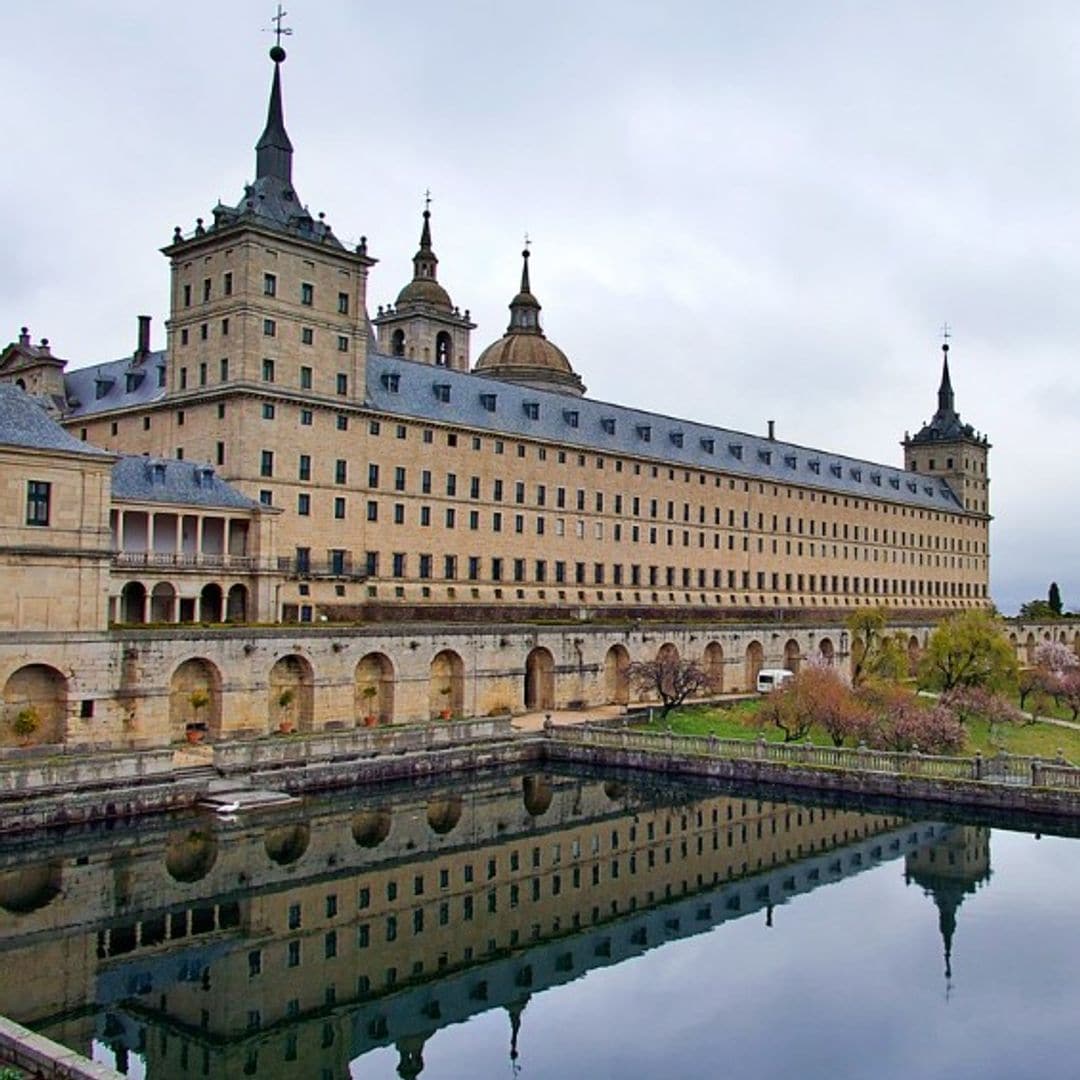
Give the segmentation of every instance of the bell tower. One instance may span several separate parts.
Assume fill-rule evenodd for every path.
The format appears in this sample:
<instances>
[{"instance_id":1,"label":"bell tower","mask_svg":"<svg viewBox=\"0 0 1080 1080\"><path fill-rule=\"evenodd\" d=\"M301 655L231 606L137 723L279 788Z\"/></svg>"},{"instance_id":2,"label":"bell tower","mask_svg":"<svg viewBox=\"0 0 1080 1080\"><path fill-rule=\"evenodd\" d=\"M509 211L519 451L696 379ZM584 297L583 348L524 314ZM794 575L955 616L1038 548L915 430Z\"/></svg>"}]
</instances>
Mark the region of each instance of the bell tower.
<instances>
[{"instance_id":1,"label":"bell tower","mask_svg":"<svg viewBox=\"0 0 1080 1080\"><path fill-rule=\"evenodd\" d=\"M925 475L939 477L947 482L967 513L990 518L989 493L988 454L991 447L987 437L962 421L956 408L949 367L949 333L947 325L944 331L942 375L938 393L938 407L931 420L914 435L904 434L905 469Z\"/></svg>"},{"instance_id":2,"label":"bell tower","mask_svg":"<svg viewBox=\"0 0 1080 1080\"><path fill-rule=\"evenodd\" d=\"M431 230L430 194L426 194L419 248L413 258L415 276L398 294L396 303L380 306L373 322L377 330L379 351L388 355L399 356L461 371L469 371L469 334L474 327L468 309L463 314L452 303L449 295L437 279L438 259L432 248Z\"/></svg>"}]
</instances>

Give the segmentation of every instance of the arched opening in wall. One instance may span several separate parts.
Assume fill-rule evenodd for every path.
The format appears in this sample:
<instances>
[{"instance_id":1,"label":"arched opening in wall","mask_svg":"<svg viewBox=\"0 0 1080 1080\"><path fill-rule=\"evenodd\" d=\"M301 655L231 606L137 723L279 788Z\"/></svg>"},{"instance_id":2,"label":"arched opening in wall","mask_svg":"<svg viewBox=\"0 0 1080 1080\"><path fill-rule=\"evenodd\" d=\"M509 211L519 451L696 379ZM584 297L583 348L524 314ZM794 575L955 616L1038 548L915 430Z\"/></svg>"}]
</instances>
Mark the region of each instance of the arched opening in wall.
<instances>
[{"instance_id":1,"label":"arched opening in wall","mask_svg":"<svg viewBox=\"0 0 1080 1080\"><path fill-rule=\"evenodd\" d=\"M218 854L218 843L216 838L206 830L194 829L173 832L166 840L165 862L166 870L174 880L184 883L194 883L205 877L215 864Z\"/></svg>"},{"instance_id":2,"label":"arched opening in wall","mask_svg":"<svg viewBox=\"0 0 1080 1080\"><path fill-rule=\"evenodd\" d=\"M354 840L358 846L365 848L375 848L389 836L392 824L392 817L389 811L383 810L358 812L352 819L351 829Z\"/></svg>"},{"instance_id":3,"label":"arched opening in wall","mask_svg":"<svg viewBox=\"0 0 1080 1080\"><path fill-rule=\"evenodd\" d=\"M462 659L455 651L447 649L436 654L430 665L429 692L429 711L432 718L448 719L454 716L460 716L464 709L464 665Z\"/></svg>"},{"instance_id":4,"label":"arched opening in wall","mask_svg":"<svg viewBox=\"0 0 1080 1080\"><path fill-rule=\"evenodd\" d=\"M677 674L677 667L680 660L679 649L672 643L666 642L658 650L656 660L658 667L658 675L664 694L671 694L675 693L674 686Z\"/></svg>"},{"instance_id":5,"label":"arched opening in wall","mask_svg":"<svg viewBox=\"0 0 1080 1080\"><path fill-rule=\"evenodd\" d=\"M170 623L176 621L176 590L170 583L161 582L155 585L151 593L150 610L150 621L156 623Z\"/></svg>"},{"instance_id":6,"label":"arched opening in wall","mask_svg":"<svg viewBox=\"0 0 1080 1080\"><path fill-rule=\"evenodd\" d=\"M850 671L853 676L856 668L861 661L865 654L865 644L860 637L854 636L851 641L850 662Z\"/></svg>"},{"instance_id":7,"label":"arched opening in wall","mask_svg":"<svg viewBox=\"0 0 1080 1080\"><path fill-rule=\"evenodd\" d=\"M1067 644L1067 636L1065 632L1061 631L1058 638L1059 643L1063 644Z\"/></svg>"},{"instance_id":8,"label":"arched opening in wall","mask_svg":"<svg viewBox=\"0 0 1080 1080\"><path fill-rule=\"evenodd\" d=\"M1020 650L1020 646L1018 638L1016 634L1011 631L1008 636L1008 639L1013 649L1014 654L1018 662L1022 659Z\"/></svg>"},{"instance_id":9,"label":"arched opening in wall","mask_svg":"<svg viewBox=\"0 0 1080 1080\"><path fill-rule=\"evenodd\" d=\"M745 689L749 692L756 690L758 675L764 664L764 652L762 644L758 640L753 640L746 647L744 666Z\"/></svg>"},{"instance_id":10,"label":"arched opening in wall","mask_svg":"<svg viewBox=\"0 0 1080 1080\"><path fill-rule=\"evenodd\" d=\"M1025 646L1025 662L1027 666L1035 666L1035 652L1037 643L1034 633L1029 632L1026 639Z\"/></svg>"},{"instance_id":11,"label":"arched opening in wall","mask_svg":"<svg viewBox=\"0 0 1080 1080\"><path fill-rule=\"evenodd\" d=\"M830 638L826 637L821 639L818 646L820 655L825 664L830 666L834 663L835 651L834 645Z\"/></svg>"},{"instance_id":12,"label":"arched opening in wall","mask_svg":"<svg viewBox=\"0 0 1080 1080\"><path fill-rule=\"evenodd\" d=\"M297 654L289 654L278 659L271 669L269 677L269 723L271 728L284 731L297 730L304 732L312 730L314 707L314 682L312 666L307 659Z\"/></svg>"},{"instance_id":13,"label":"arched opening in wall","mask_svg":"<svg viewBox=\"0 0 1080 1080\"><path fill-rule=\"evenodd\" d=\"M25 380L21 377L16 379L16 386L21 390L25 391L26 387Z\"/></svg>"},{"instance_id":14,"label":"arched opening in wall","mask_svg":"<svg viewBox=\"0 0 1080 1080\"><path fill-rule=\"evenodd\" d=\"M119 620L123 623L139 624L145 622L145 611L146 587L140 582L129 582L121 589Z\"/></svg>"},{"instance_id":15,"label":"arched opening in wall","mask_svg":"<svg viewBox=\"0 0 1080 1080\"><path fill-rule=\"evenodd\" d=\"M4 710L4 722L0 740L5 745L31 745L61 743L65 740L67 723L67 679L55 668L42 664L30 664L16 670L6 681L3 694Z\"/></svg>"},{"instance_id":16,"label":"arched opening in wall","mask_svg":"<svg viewBox=\"0 0 1080 1080\"><path fill-rule=\"evenodd\" d=\"M306 823L281 826L270 830L265 835L264 844L267 855L277 865L289 865L296 862L305 854L310 842L310 828Z\"/></svg>"},{"instance_id":17,"label":"arched opening in wall","mask_svg":"<svg viewBox=\"0 0 1080 1080\"><path fill-rule=\"evenodd\" d=\"M784 649L784 668L796 674L799 670L801 659L801 651L798 642L794 639L789 639L786 643Z\"/></svg>"},{"instance_id":18,"label":"arched opening in wall","mask_svg":"<svg viewBox=\"0 0 1080 1080\"><path fill-rule=\"evenodd\" d=\"M390 724L393 720L394 704L394 668L388 657L381 653L368 653L356 665L354 680L355 692L355 716L358 722Z\"/></svg>"},{"instance_id":19,"label":"arched opening in wall","mask_svg":"<svg viewBox=\"0 0 1080 1080\"><path fill-rule=\"evenodd\" d=\"M391 336L391 355L398 357L405 357L405 335L403 329L395 329Z\"/></svg>"},{"instance_id":20,"label":"arched opening in wall","mask_svg":"<svg viewBox=\"0 0 1080 1080\"><path fill-rule=\"evenodd\" d=\"M553 798L553 792L549 778L539 775L528 775L523 778L523 800L525 808L529 815L533 817L541 817L549 808Z\"/></svg>"},{"instance_id":21,"label":"arched opening in wall","mask_svg":"<svg viewBox=\"0 0 1080 1080\"><path fill-rule=\"evenodd\" d=\"M247 587L242 584L235 584L228 590L226 605L226 621L234 623L248 622L248 609L249 595Z\"/></svg>"},{"instance_id":22,"label":"arched opening in wall","mask_svg":"<svg viewBox=\"0 0 1080 1080\"><path fill-rule=\"evenodd\" d=\"M199 730L206 730L212 738L221 735L221 677L219 669L211 662L203 658L193 658L185 661L176 668L170 679L169 704L169 736L171 741L183 740L189 724L197 725Z\"/></svg>"},{"instance_id":23,"label":"arched opening in wall","mask_svg":"<svg viewBox=\"0 0 1080 1080\"><path fill-rule=\"evenodd\" d=\"M463 799L459 796L450 796L446 798L433 800L428 804L427 820L431 829L438 835L445 835L452 831L459 821L463 810Z\"/></svg>"},{"instance_id":24,"label":"arched opening in wall","mask_svg":"<svg viewBox=\"0 0 1080 1080\"><path fill-rule=\"evenodd\" d=\"M628 671L630 663L630 657L627 649L622 644L615 644L609 648L605 656L604 668L605 672L605 694L607 702L618 705L626 705L629 701L629 682Z\"/></svg>"},{"instance_id":25,"label":"arched opening in wall","mask_svg":"<svg viewBox=\"0 0 1080 1080\"><path fill-rule=\"evenodd\" d=\"M550 651L542 647L536 647L530 651L526 659L524 683L524 705L527 710L533 711L555 709L555 684L554 659Z\"/></svg>"},{"instance_id":26,"label":"arched opening in wall","mask_svg":"<svg viewBox=\"0 0 1080 1080\"><path fill-rule=\"evenodd\" d=\"M451 335L446 331L441 331L437 334L436 341L435 362L437 366L446 367L451 366L452 348L452 342Z\"/></svg>"},{"instance_id":27,"label":"arched opening in wall","mask_svg":"<svg viewBox=\"0 0 1080 1080\"><path fill-rule=\"evenodd\" d=\"M1080 632L1077 632L1074 637L1073 642L1073 650L1076 655L1080 658Z\"/></svg>"},{"instance_id":28,"label":"arched opening in wall","mask_svg":"<svg viewBox=\"0 0 1080 1080\"><path fill-rule=\"evenodd\" d=\"M724 653L720 642L712 641L706 647L703 654L703 665L705 672L709 679L709 692L715 694L724 692Z\"/></svg>"},{"instance_id":29,"label":"arched opening in wall","mask_svg":"<svg viewBox=\"0 0 1080 1080\"><path fill-rule=\"evenodd\" d=\"M916 674L921 657L921 647L918 639L915 635L911 635L908 641L907 648L907 659L909 676L913 676Z\"/></svg>"},{"instance_id":30,"label":"arched opening in wall","mask_svg":"<svg viewBox=\"0 0 1080 1080\"><path fill-rule=\"evenodd\" d=\"M0 874L0 908L11 914L24 915L45 907L61 893L63 864L58 859L48 862L24 867Z\"/></svg>"},{"instance_id":31,"label":"arched opening in wall","mask_svg":"<svg viewBox=\"0 0 1080 1080\"><path fill-rule=\"evenodd\" d=\"M221 623L223 619L223 592L221 586L215 583L209 583L203 587L200 593L200 622L207 623Z\"/></svg>"}]
</instances>

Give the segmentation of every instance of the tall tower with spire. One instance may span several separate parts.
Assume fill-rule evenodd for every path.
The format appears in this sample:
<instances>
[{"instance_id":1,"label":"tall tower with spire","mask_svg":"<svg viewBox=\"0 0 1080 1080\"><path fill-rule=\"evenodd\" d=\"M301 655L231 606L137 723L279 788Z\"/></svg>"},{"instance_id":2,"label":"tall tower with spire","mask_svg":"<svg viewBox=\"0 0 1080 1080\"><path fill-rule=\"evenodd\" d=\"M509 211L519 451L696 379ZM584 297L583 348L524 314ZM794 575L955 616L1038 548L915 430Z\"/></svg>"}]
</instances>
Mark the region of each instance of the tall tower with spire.
<instances>
[{"instance_id":1,"label":"tall tower with spire","mask_svg":"<svg viewBox=\"0 0 1080 1080\"><path fill-rule=\"evenodd\" d=\"M947 328L942 348L943 361L937 408L931 420L923 425L915 435L906 434L902 444L905 454L905 468L911 471L944 479L968 513L990 518L988 456L991 446L987 437L962 421L956 407L949 366L949 345Z\"/></svg>"},{"instance_id":2,"label":"tall tower with spire","mask_svg":"<svg viewBox=\"0 0 1080 1080\"><path fill-rule=\"evenodd\" d=\"M377 329L379 351L384 354L404 357L467 372L469 365L470 332L475 328L467 309L463 314L451 301L450 296L437 279L438 259L432 247L429 195L425 201L419 248L413 258L414 272L412 280L401 290L395 303L380 307L373 323Z\"/></svg>"}]
</instances>

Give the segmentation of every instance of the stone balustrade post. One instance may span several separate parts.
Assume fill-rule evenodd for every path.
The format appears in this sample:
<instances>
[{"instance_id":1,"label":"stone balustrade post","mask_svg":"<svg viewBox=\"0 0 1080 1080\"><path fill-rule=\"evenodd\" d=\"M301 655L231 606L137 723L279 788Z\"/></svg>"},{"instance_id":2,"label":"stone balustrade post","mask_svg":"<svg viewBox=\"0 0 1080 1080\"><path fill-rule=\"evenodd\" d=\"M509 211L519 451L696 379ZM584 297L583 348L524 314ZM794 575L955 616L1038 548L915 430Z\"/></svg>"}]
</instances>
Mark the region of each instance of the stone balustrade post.
<instances>
[{"instance_id":1,"label":"stone balustrade post","mask_svg":"<svg viewBox=\"0 0 1080 1080\"><path fill-rule=\"evenodd\" d=\"M974 770L974 779L982 781L984 764L981 750L976 750L973 764Z\"/></svg>"}]
</instances>

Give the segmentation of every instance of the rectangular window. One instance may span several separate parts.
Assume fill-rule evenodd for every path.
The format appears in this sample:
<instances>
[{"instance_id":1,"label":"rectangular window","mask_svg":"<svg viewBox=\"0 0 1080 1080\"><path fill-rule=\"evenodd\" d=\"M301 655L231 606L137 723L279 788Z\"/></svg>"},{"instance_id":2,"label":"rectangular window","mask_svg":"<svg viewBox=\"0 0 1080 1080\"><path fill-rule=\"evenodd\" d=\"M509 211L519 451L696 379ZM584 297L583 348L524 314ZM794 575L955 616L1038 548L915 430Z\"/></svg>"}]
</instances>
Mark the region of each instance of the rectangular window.
<instances>
[{"instance_id":1,"label":"rectangular window","mask_svg":"<svg viewBox=\"0 0 1080 1080\"><path fill-rule=\"evenodd\" d=\"M392 573L395 578L401 578L405 576L406 558L405 553L394 553L392 565L393 567Z\"/></svg>"},{"instance_id":2,"label":"rectangular window","mask_svg":"<svg viewBox=\"0 0 1080 1080\"><path fill-rule=\"evenodd\" d=\"M27 484L26 524L36 526L48 526L50 519L51 483L31 480Z\"/></svg>"},{"instance_id":3,"label":"rectangular window","mask_svg":"<svg viewBox=\"0 0 1080 1080\"><path fill-rule=\"evenodd\" d=\"M368 487L373 489L379 487L379 467L377 463L369 463L368 482Z\"/></svg>"},{"instance_id":4,"label":"rectangular window","mask_svg":"<svg viewBox=\"0 0 1080 1080\"><path fill-rule=\"evenodd\" d=\"M192 293L191 284L184 284L183 289L183 303L184 307L190 307L191 303Z\"/></svg>"},{"instance_id":5,"label":"rectangular window","mask_svg":"<svg viewBox=\"0 0 1080 1080\"><path fill-rule=\"evenodd\" d=\"M312 389L313 383L313 369L309 366L301 366L300 371L300 388L304 390L308 390Z\"/></svg>"},{"instance_id":6,"label":"rectangular window","mask_svg":"<svg viewBox=\"0 0 1080 1080\"><path fill-rule=\"evenodd\" d=\"M273 383L275 380L275 367L274 360L269 358L262 359L262 377L263 381Z\"/></svg>"},{"instance_id":7,"label":"rectangular window","mask_svg":"<svg viewBox=\"0 0 1080 1080\"><path fill-rule=\"evenodd\" d=\"M406 486L406 471L404 467L395 467L394 488L397 491L404 491Z\"/></svg>"},{"instance_id":8,"label":"rectangular window","mask_svg":"<svg viewBox=\"0 0 1080 1080\"><path fill-rule=\"evenodd\" d=\"M337 459L335 465L335 483L344 485L347 481L347 461L344 459Z\"/></svg>"},{"instance_id":9,"label":"rectangular window","mask_svg":"<svg viewBox=\"0 0 1080 1080\"><path fill-rule=\"evenodd\" d=\"M300 422L302 426L313 426L313 411L308 409L302 409L300 413Z\"/></svg>"},{"instance_id":10,"label":"rectangular window","mask_svg":"<svg viewBox=\"0 0 1080 1080\"><path fill-rule=\"evenodd\" d=\"M199 384L203 386L207 385L208 379L208 364L205 362L201 362L199 366Z\"/></svg>"},{"instance_id":11,"label":"rectangular window","mask_svg":"<svg viewBox=\"0 0 1080 1080\"><path fill-rule=\"evenodd\" d=\"M273 420L275 417L275 405L272 403L264 402L262 406L262 418L265 420Z\"/></svg>"},{"instance_id":12,"label":"rectangular window","mask_svg":"<svg viewBox=\"0 0 1080 1080\"><path fill-rule=\"evenodd\" d=\"M273 451L267 450L261 451L260 472L260 476L265 477L273 477L273 460L274 456Z\"/></svg>"},{"instance_id":13,"label":"rectangular window","mask_svg":"<svg viewBox=\"0 0 1080 1080\"><path fill-rule=\"evenodd\" d=\"M346 516L346 501L344 497L336 497L334 500L334 518L338 520L343 520Z\"/></svg>"},{"instance_id":14,"label":"rectangular window","mask_svg":"<svg viewBox=\"0 0 1080 1080\"><path fill-rule=\"evenodd\" d=\"M223 382L228 380L229 376L229 362L228 358L222 358L220 361L220 378Z\"/></svg>"},{"instance_id":15,"label":"rectangular window","mask_svg":"<svg viewBox=\"0 0 1080 1080\"><path fill-rule=\"evenodd\" d=\"M446 487L446 494L449 496L456 496L456 475L452 473L447 474Z\"/></svg>"},{"instance_id":16,"label":"rectangular window","mask_svg":"<svg viewBox=\"0 0 1080 1080\"><path fill-rule=\"evenodd\" d=\"M276 337L276 322L272 319L263 319L263 335L269 337Z\"/></svg>"},{"instance_id":17,"label":"rectangular window","mask_svg":"<svg viewBox=\"0 0 1080 1080\"><path fill-rule=\"evenodd\" d=\"M348 376L344 373L338 373L336 377L336 392L340 395L346 395L348 391Z\"/></svg>"},{"instance_id":18,"label":"rectangular window","mask_svg":"<svg viewBox=\"0 0 1080 1080\"><path fill-rule=\"evenodd\" d=\"M301 342L303 345L310 346L314 344L314 332L313 328L307 327L301 327Z\"/></svg>"},{"instance_id":19,"label":"rectangular window","mask_svg":"<svg viewBox=\"0 0 1080 1080\"><path fill-rule=\"evenodd\" d=\"M314 302L314 284L303 282L305 283L301 283L300 297L300 301L303 306L312 306Z\"/></svg>"},{"instance_id":20,"label":"rectangular window","mask_svg":"<svg viewBox=\"0 0 1080 1080\"><path fill-rule=\"evenodd\" d=\"M336 428L340 431L344 431L348 429L348 416L339 413L336 418Z\"/></svg>"},{"instance_id":21,"label":"rectangular window","mask_svg":"<svg viewBox=\"0 0 1080 1080\"><path fill-rule=\"evenodd\" d=\"M297 512L299 516L310 516L310 496L307 492L298 494Z\"/></svg>"},{"instance_id":22,"label":"rectangular window","mask_svg":"<svg viewBox=\"0 0 1080 1080\"><path fill-rule=\"evenodd\" d=\"M264 273L264 295L272 297L276 295L276 288L277 282L276 275L269 273Z\"/></svg>"},{"instance_id":23,"label":"rectangular window","mask_svg":"<svg viewBox=\"0 0 1080 1080\"><path fill-rule=\"evenodd\" d=\"M349 340L347 336L339 335L337 339L337 347L339 352L347 352L349 347Z\"/></svg>"},{"instance_id":24,"label":"rectangular window","mask_svg":"<svg viewBox=\"0 0 1080 1080\"><path fill-rule=\"evenodd\" d=\"M179 387L182 391L187 388L187 368L182 366L179 370Z\"/></svg>"},{"instance_id":25,"label":"rectangular window","mask_svg":"<svg viewBox=\"0 0 1080 1080\"><path fill-rule=\"evenodd\" d=\"M231 296L233 291L233 276L232 272L226 272L223 277L223 292L225 296Z\"/></svg>"},{"instance_id":26,"label":"rectangular window","mask_svg":"<svg viewBox=\"0 0 1080 1080\"><path fill-rule=\"evenodd\" d=\"M348 314L349 310L349 294L344 292L339 292L338 297L338 310L339 314Z\"/></svg>"}]
</instances>

